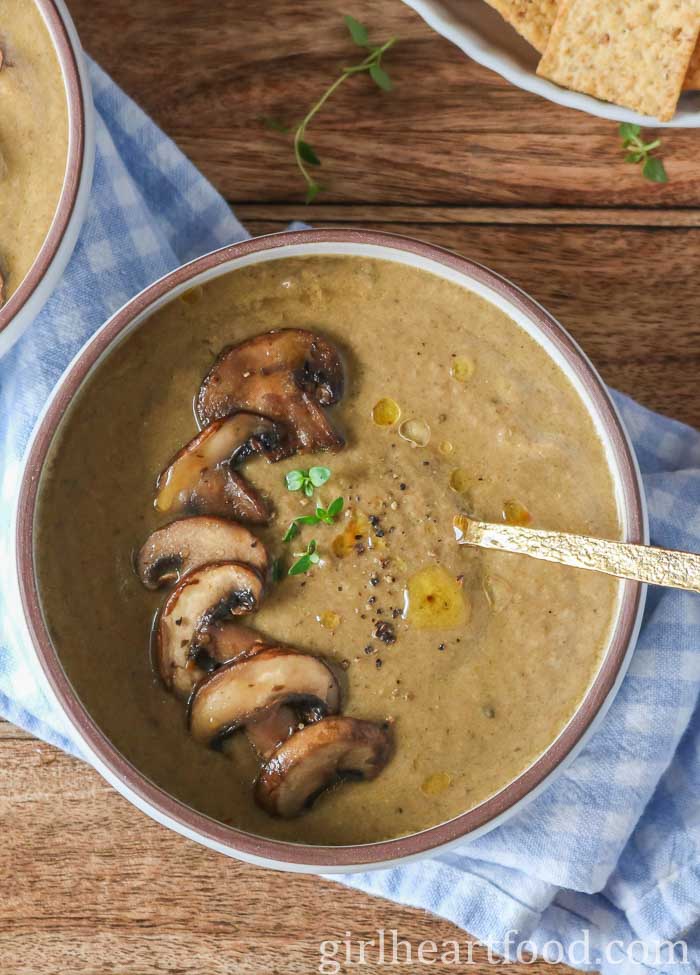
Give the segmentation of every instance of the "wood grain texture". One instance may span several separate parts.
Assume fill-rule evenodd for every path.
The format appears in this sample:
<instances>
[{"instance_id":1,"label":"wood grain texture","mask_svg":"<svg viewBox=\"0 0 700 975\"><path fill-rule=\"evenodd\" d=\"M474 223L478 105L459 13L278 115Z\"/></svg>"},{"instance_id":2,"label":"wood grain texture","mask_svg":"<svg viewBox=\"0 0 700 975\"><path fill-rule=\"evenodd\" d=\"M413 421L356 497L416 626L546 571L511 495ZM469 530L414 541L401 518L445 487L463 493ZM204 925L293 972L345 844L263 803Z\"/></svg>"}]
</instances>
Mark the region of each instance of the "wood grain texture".
<instances>
[{"instance_id":1,"label":"wood grain texture","mask_svg":"<svg viewBox=\"0 0 700 975\"><path fill-rule=\"evenodd\" d=\"M320 156L328 200L358 202L497 204L681 206L700 204L696 135L691 129L662 132L670 183L662 187L643 180L637 168L624 163L615 124L568 110L518 90L493 73L469 60L452 44L432 32L414 12L398 0L352 0L352 14L372 26L372 39L401 38L387 59L396 90L384 95L364 76L346 82L308 133ZM168 0L137 4L130 0L73 0L71 5L86 48L161 125L231 201L287 201L304 197L287 137L266 130L260 117L273 117L285 122L297 121L337 75L339 67L360 58L341 20L349 5L323 0L272 0L261 6L259 0L219 0L214 5L195 0Z\"/></svg>"},{"instance_id":2,"label":"wood grain texture","mask_svg":"<svg viewBox=\"0 0 700 975\"><path fill-rule=\"evenodd\" d=\"M610 382L657 410L700 425L697 377L700 364L700 183L697 178L698 134L680 130L663 132L664 153L671 181L666 187L647 183L622 159L615 124L564 110L509 86L430 31L400 0L356 0L348 7L333 0L220 0L214 5L195 0L68 0L87 49L175 140L225 195L252 233L276 232L296 218L322 225L361 225L417 236L462 253L505 274L536 297L570 329ZM88 767L0 721L0 815L5 841L0 852L0 956L3 975L104 975L310 973L318 970L321 939L372 938L380 928L394 929L415 946L422 940L467 939L462 931L432 915L353 892L327 880L263 871L211 853L157 826L126 803ZM288 142L262 125L260 115L295 120L355 52L340 21L348 10L371 25L373 37L401 36L388 61L397 89L384 96L362 77L343 87L311 131L329 190L314 207L306 208ZM564 966L504 964L496 972L566 975ZM479 975L494 971L479 948L467 970ZM387 970L370 963L340 970L370 975ZM432 964L433 975L449 975L457 968Z\"/></svg>"},{"instance_id":3,"label":"wood grain texture","mask_svg":"<svg viewBox=\"0 0 700 975\"><path fill-rule=\"evenodd\" d=\"M457 939L464 946L468 936L450 924L425 913L361 894L320 878L263 871L206 850L170 832L143 816L109 787L91 768L55 749L28 738L3 739L0 766L0 816L4 837L0 861L0 955L3 975L154 975L188 973L195 975L259 975L264 972L294 975L318 971L322 940L343 940L349 930L355 940L376 938L378 929L393 930L415 947L420 941ZM480 975L510 967L488 965L485 949L476 947L470 972ZM368 974L387 969L370 966L342 966L341 971ZM457 970L454 966L430 965L432 975L449 975ZM541 975L552 966L530 965L527 971Z\"/></svg>"}]
</instances>

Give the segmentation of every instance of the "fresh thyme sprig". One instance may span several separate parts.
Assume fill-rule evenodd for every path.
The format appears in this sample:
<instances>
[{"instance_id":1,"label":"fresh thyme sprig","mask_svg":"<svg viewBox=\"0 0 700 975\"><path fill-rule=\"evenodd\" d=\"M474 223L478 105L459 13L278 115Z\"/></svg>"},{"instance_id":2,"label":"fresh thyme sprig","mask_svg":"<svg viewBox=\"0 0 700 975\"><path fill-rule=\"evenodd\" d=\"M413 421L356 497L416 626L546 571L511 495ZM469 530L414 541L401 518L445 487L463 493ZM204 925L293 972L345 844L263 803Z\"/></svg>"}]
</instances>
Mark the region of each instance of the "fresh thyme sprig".
<instances>
[{"instance_id":1,"label":"fresh thyme sprig","mask_svg":"<svg viewBox=\"0 0 700 975\"><path fill-rule=\"evenodd\" d=\"M334 523L336 518L343 511L344 501L342 497L338 497L325 509L318 504L315 514L300 516L294 519L290 524L283 538L283 542L288 542L298 535L300 530L299 526L306 524L313 525L322 522L330 525Z\"/></svg>"},{"instance_id":2,"label":"fresh thyme sprig","mask_svg":"<svg viewBox=\"0 0 700 975\"><path fill-rule=\"evenodd\" d=\"M355 44L368 51L367 56L357 64L344 67L340 75L326 90L301 121L294 127L293 142L295 160L306 184L306 204L311 203L323 188L316 180L309 170L309 166L317 167L321 165L319 157L306 138L307 129L311 122L327 101L346 80L356 74L368 73L376 85L384 91L390 91L392 87L391 79L382 65L382 57L396 42L398 38L392 37L382 45L375 46L370 43L367 28L350 15L345 15L344 21ZM264 119L268 127L281 132L290 131L287 127L273 119Z\"/></svg>"},{"instance_id":3,"label":"fresh thyme sprig","mask_svg":"<svg viewBox=\"0 0 700 975\"><path fill-rule=\"evenodd\" d=\"M320 562L320 557L317 552L317 543L315 539L309 542L305 551L301 553L293 553L298 560L292 565L288 571L288 575L296 575L306 573L311 567L311 566Z\"/></svg>"},{"instance_id":4,"label":"fresh thyme sprig","mask_svg":"<svg viewBox=\"0 0 700 975\"><path fill-rule=\"evenodd\" d=\"M642 164L642 172L644 177L652 182L663 183L669 182L663 161L659 156L650 155L661 146L661 140L657 138L647 143L643 142L641 126L631 123L622 123L619 127L619 134L622 140L622 147L625 152L625 162L633 164Z\"/></svg>"},{"instance_id":5,"label":"fresh thyme sprig","mask_svg":"<svg viewBox=\"0 0 700 975\"><path fill-rule=\"evenodd\" d=\"M302 469L298 469L290 471L285 475L285 483L288 491L303 491L306 496L310 498L314 494L314 489L323 486L329 479L331 475L331 471L328 467L315 466L306 470Z\"/></svg>"}]
</instances>

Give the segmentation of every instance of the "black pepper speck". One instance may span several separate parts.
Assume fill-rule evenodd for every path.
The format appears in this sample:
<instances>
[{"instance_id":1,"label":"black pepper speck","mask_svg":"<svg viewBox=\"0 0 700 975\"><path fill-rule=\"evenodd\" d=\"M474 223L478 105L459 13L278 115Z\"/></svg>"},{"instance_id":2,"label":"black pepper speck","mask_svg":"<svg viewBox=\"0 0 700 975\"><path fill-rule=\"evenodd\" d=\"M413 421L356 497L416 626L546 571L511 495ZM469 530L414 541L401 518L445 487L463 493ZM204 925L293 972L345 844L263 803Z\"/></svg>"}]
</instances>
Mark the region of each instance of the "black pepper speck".
<instances>
[{"instance_id":1,"label":"black pepper speck","mask_svg":"<svg viewBox=\"0 0 700 975\"><path fill-rule=\"evenodd\" d=\"M390 645L396 642L396 634L393 625L387 621L381 621L376 624L374 632L374 636L385 644Z\"/></svg>"}]
</instances>

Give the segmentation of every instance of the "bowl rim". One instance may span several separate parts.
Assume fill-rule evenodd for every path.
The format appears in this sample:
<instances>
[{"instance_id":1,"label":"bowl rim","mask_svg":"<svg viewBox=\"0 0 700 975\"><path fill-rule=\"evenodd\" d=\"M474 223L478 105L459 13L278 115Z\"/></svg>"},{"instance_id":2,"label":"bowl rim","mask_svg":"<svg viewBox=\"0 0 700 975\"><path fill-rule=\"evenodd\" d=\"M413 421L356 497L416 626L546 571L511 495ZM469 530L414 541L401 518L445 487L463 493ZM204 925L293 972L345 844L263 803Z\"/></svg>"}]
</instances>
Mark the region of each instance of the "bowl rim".
<instances>
[{"instance_id":1,"label":"bowl rim","mask_svg":"<svg viewBox=\"0 0 700 975\"><path fill-rule=\"evenodd\" d=\"M526 317L559 350L585 387L609 442L627 524L628 541L646 541L646 512L638 467L626 431L603 382L575 341L550 314L511 282L486 267L443 248L408 237L370 230L330 229L291 231L250 239L221 248L173 270L128 301L86 343L61 378L36 425L26 453L18 495L14 541L16 570L22 612L41 676L100 771L135 804L161 822L213 848L241 858L293 870L327 871L371 868L426 854L489 829L545 786L551 776L573 757L606 709L619 686L633 648L643 606L645 587L633 582L622 583L618 619L598 673L576 711L558 737L537 760L498 793L459 816L416 833L371 843L339 846L314 846L257 836L219 822L193 809L151 781L118 751L93 720L67 678L44 622L34 564L34 521L41 473L52 441L63 416L93 366L138 316L144 321L153 304L201 273L221 268L220 274L236 269L224 266L244 256L298 244L375 245L435 262L493 290Z\"/></svg>"},{"instance_id":2,"label":"bowl rim","mask_svg":"<svg viewBox=\"0 0 700 975\"><path fill-rule=\"evenodd\" d=\"M59 199L49 229L33 262L17 288L0 308L0 335L10 327L38 289L56 256L74 213L86 163L86 107L79 63L80 53L76 51L64 10L56 0L34 0L44 21L54 47L65 88L68 128L68 143L65 172Z\"/></svg>"},{"instance_id":3,"label":"bowl rim","mask_svg":"<svg viewBox=\"0 0 700 975\"><path fill-rule=\"evenodd\" d=\"M610 121L634 123L647 128L700 128L700 102L696 92L682 91L680 101L672 120L663 121L587 94L562 87L520 64L511 54L496 47L466 24L461 22L449 3L444 0L404 0L431 28L454 44L475 62L493 71L517 88L539 96L556 105ZM504 26L515 35L515 29L504 20ZM693 99L693 107L688 107L689 99Z\"/></svg>"}]
</instances>

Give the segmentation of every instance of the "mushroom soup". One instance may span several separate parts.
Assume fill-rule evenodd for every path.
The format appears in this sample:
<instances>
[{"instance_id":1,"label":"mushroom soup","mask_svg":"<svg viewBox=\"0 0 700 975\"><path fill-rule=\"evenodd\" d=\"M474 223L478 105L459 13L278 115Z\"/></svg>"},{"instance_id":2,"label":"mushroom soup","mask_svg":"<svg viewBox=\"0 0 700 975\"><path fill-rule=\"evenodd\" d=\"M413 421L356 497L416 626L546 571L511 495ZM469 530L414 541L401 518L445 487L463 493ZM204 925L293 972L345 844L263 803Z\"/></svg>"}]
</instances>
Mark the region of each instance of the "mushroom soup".
<instances>
[{"instance_id":1,"label":"mushroom soup","mask_svg":"<svg viewBox=\"0 0 700 975\"><path fill-rule=\"evenodd\" d=\"M4 287L0 287L0 305L14 293L36 259L50 228L62 189L67 159L68 135L67 103L63 79L54 46L39 9L32 0L4 0L0 12L0 188L0 280L4 280Z\"/></svg>"},{"instance_id":2,"label":"mushroom soup","mask_svg":"<svg viewBox=\"0 0 700 975\"><path fill-rule=\"evenodd\" d=\"M94 371L62 421L43 476L37 524L37 569L47 623L69 678L99 727L133 764L168 792L214 818L257 834L315 844L366 843L424 829L470 809L511 782L551 744L574 713L598 669L616 612L619 584L610 578L502 553L458 548L452 534L452 516L463 509L481 518L612 537L620 534L614 490L602 443L577 392L541 346L495 306L460 285L403 264L355 257L324 256L267 261L236 270L176 298L128 336Z\"/></svg>"}]
</instances>

